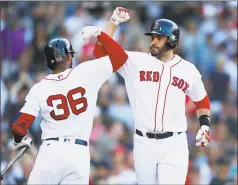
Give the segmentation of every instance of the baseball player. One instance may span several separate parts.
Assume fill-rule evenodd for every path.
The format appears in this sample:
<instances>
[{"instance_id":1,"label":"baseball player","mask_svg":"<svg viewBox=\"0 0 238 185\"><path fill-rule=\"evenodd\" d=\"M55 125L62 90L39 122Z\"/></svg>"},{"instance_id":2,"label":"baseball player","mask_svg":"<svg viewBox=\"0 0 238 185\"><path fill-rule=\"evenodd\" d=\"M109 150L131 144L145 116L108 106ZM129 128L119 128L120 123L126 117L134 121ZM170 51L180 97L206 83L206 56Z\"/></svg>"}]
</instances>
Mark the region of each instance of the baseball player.
<instances>
[{"instance_id":1,"label":"baseball player","mask_svg":"<svg viewBox=\"0 0 238 185\"><path fill-rule=\"evenodd\" d=\"M134 118L135 127L134 142L134 162L138 184L185 184L187 172L189 154L186 134L187 124L185 113L185 103L186 95L188 95L196 105L196 111L201 126L196 137L196 146L206 147L210 141L209 133L210 115L210 107L209 98L206 92L199 72L195 66L174 53L173 50L178 46L180 33L178 26L173 21L165 19L158 19L153 23L149 32L144 34L151 37L150 53L134 52L126 51L128 55L128 60L118 71L120 75L124 78L127 91ZM112 36L118 24L128 20L128 10L124 8L118 7L114 11L108 24L104 31ZM98 41L94 49L94 56L99 58L108 54Z\"/></svg>"},{"instance_id":2,"label":"baseball player","mask_svg":"<svg viewBox=\"0 0 238 185\"><path fill-rule=\"evenodd\" d=\"M53 71L41 81L33 86L27 96L26 101L18 116L12 125L13 141L16 150L23 146L30 145L30 139L23 138L27 133L29 128L38 114L41 114L43 118L41 125L42 133L42 144L39 149L35 163L27 184L89 184L90 159L88 143L93 122L93 118L96 110L96 102L99 88L108 78L112 73L120 68L126 61L128 57L120 45L103 32L97 27L90 26L84 28L82 34L83 38L97 37L103 44L105 50L109 56L86 62L72 68L72 59L75 53L69 41L64 38L57 38L49 41L46 45L44 49L45 56L48 68Z\"/></svg>"}]
</instances>

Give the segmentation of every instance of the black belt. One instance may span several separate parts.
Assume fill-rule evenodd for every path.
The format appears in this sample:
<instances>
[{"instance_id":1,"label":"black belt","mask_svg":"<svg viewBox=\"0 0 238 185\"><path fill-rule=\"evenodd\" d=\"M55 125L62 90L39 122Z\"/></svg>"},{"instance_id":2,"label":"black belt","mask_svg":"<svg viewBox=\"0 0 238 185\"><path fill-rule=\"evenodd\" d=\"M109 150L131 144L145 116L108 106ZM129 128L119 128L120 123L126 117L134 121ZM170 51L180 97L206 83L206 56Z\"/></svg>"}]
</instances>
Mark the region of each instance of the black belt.
<instances>
[{"instance_id":1,"label":"black belt","mask_svg":"<svg viewBox=\"0 0 238 185\"><path fill-rule=\"evenodd\" d=\"M82 145L87 146L88 144L88 142L84 140L78 139L72 139L74 140L74 144ZM59 138L50 138L46 139L46 141L51 140L59 141ZM69 140L73 140L71 139L67 139L65 137L63 142L68 142Z\"/></svg>"},{"instance_id":2,"label":"black belt","mask_svg":"<svg viewBox=\"0 0 238 185\"><path fill-rule=\"evenodd\" d=\"M153 133L147 132L146 134L148 138L161 139L163 139L173 136L175 133L180 134L183 132L172 132L158 133ZM142 132L140 130L136 129L136 134L143 137L144 136Z\"/></svg>"}]
</instances>

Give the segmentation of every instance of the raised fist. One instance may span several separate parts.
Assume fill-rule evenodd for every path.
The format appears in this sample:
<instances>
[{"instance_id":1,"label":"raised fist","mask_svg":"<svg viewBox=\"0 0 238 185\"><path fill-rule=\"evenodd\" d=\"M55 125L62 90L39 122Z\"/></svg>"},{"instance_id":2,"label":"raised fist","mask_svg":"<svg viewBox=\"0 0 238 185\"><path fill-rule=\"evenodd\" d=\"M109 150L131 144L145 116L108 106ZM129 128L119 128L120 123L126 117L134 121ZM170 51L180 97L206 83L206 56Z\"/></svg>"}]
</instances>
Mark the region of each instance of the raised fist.
<instances>
[{"instance_id":1,"label":"raised fist","mask_svg":"<svg viewBox=\"0 0 238 185\"><path fill-rule=\"evenodd\" d=\"M93 26L87 26L83 28L82 31L82 36L84 40L86 40L92 37L96 37L101 34L101 30L102 31L100 28Z\"/></svg>"},{"instance_id":2,"label":"raised fist","mask_svg":"<svg viewBox=\"0 0 238 185\"><path fill-rule=\"evenodd\" d=\"M114 10L113 14L110 19L113 23L117 25L123 22L125 22L130 19L129 12L128 10L122 7L118 7Z\"/></svg>"}]
</instances>

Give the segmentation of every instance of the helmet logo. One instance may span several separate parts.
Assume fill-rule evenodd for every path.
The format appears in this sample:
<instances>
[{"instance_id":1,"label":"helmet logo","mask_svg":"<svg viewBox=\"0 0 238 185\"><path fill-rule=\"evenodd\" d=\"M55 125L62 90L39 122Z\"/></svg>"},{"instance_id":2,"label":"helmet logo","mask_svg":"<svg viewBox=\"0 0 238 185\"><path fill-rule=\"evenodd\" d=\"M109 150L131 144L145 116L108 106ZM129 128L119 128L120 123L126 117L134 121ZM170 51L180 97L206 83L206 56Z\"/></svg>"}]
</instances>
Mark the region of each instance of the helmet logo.
<instances>
[{"instance_id":1,"label":"helmet logo","mask_svg":"<svg viewBox=\"0 0 238 185\"><path fill-rule=\"evenodd\" d=\"M175 35L171 35L171 39L174 40L175 39Z\"/></svg>"},{"instance_id":2,"label":"helmet logo","mask_svg":"<svg viewBox=\"0 0 238 185\"><path fill-rule=\"evenodd\" d=\"M158 29L158 25L159 27L158 23L155 23L153 27L153 30Z\"/></svg>"},{"instance_id":3,"label":"helmet logo","mask_svg":"<svg viewBox=\"0 0 238 185\"><path fill-rule=\"evenodd\" d=\"M61 62L63 60L62 57L57 57L56 60L56 62Z\"/></svg>"}]
</instances>

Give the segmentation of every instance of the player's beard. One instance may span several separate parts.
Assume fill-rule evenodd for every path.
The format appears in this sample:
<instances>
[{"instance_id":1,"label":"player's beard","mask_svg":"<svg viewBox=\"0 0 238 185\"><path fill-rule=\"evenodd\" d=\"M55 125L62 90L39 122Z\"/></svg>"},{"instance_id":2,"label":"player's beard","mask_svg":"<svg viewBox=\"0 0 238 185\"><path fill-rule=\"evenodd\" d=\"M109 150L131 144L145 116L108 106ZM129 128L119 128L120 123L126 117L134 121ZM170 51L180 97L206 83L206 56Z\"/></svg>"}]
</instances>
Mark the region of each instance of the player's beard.
<instances>
[{"instance_id":1,"label":"player's beard","mask_svg":"<svg viewBox=\"0 0 238 185\"><path fill-rule=\"evenodd\" d=\"M150 51L151 55L159 59L160 58L161 58L166 51L168 51L169 48L165 45L161 47L157 47L156 45L153 45L150 47Z\"/></svg>"}]
</instances>

